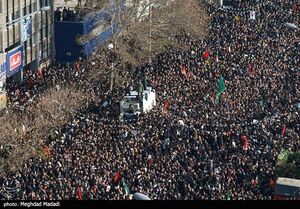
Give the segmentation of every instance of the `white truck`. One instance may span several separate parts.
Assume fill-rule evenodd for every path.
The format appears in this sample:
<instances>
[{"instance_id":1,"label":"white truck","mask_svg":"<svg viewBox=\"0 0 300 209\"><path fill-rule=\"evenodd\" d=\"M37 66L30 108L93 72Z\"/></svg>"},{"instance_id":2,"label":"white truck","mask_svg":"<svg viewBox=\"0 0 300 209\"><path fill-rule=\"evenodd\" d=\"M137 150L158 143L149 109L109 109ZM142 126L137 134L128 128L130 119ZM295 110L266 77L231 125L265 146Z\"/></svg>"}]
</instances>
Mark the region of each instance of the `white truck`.
<instances>
[{"instance_id":1,"label":"white truck","mask_svg":"<svg viewBox=\"0 0 300 209\"><path fill-rule=\"evenodd\" d=\"M120 120L123 121L128 121L135 120L139 114L144 113L148 113L155 105L156 107L156 94L155 90L151 87L147 87L139 96L137 91L130 91L130 93L124 96L121 102L120 103Z\"/></svg>"}]
</instances>

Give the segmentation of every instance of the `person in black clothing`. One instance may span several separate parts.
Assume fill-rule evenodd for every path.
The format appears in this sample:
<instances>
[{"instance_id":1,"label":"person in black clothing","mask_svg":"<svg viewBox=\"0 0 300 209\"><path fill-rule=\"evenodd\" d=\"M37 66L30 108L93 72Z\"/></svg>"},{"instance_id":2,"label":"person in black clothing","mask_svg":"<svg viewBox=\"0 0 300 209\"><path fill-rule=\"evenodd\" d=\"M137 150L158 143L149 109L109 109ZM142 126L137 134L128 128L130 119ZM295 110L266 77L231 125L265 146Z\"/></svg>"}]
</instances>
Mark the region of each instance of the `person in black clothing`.
<instances>
[{"instance_id":1,"label":"person in black clothing","mask_svg":"<svg viewBox=\"0 0 300 209\"><path fill-rule=\"evenodd\" d=\"M68 10L65 6L62 13L62 19L63 21L67 21L68 11Z\"/></svg>"},{"instance_id":2,"label":"person in black clothing","mask_svg":"<svg viewBox=\"0 0 300 209\"><path fill-rule=\"evenodd\" d=\"M61 21L62 15L62 13L58 7L54 13L55 22L56 21Z\"/></svg>"}]
</instances>

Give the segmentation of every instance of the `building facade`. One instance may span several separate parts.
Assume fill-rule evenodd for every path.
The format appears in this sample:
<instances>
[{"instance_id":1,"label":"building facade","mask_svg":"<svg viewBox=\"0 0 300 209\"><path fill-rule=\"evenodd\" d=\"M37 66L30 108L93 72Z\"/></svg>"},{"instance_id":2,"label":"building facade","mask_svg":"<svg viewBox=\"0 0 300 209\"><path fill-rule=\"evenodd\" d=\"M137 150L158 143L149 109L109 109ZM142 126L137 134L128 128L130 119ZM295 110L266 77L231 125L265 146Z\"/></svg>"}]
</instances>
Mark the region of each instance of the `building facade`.
<instances>
[{"instance_id":1,"label":"building facade","mask_svg":"<svg viewBox=\"0 0 300 209\"><path fill-rule=\"evenodd\" d=\"M0 64L2 72L6 72L6 78L13 77L18 81L22 80L23 76L23 69L34 71L46 63L51 62L53 55L53 42L52 44L53 36L53 0L0 0Z\"/></svg>"}]
</instances>

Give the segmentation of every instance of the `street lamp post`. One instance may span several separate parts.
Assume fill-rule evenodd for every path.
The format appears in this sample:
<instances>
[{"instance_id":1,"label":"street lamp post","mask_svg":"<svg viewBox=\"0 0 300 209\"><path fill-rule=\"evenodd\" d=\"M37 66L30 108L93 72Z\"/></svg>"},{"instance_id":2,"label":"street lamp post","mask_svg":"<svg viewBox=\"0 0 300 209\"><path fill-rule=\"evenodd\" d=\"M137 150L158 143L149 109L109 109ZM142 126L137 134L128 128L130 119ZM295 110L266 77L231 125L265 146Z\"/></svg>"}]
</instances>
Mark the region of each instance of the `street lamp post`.
<instances>
[{"instance_id":1,"label":"street lamp post","mask_svg":"<svg viewBox=\"0 0 300 209\"><path fill-rule=\"evenodd\" d=\"M111 77L110 81L111 79L110 84L110 92L112 92L113 86L114 80L113 82L114 78L114 61L112 61L111 72ZM114 48L114 44L112 43L108 45L109 51L110 49L113 53Z\"/></svg>"},{"instance_id":2,"label":"street lamp post","mask_svg":"<svg viewBox=\"0 0 300 209\"><path fill-rule=\"evenodd\" d=\"M112 92L114 81L114 60L112 60L111 78L110 87L110 92ZM111 25L112 35L114 34L114 23L116 12L115 10L112 12L113 14L111 21ZM112 51L112 52L114 56L114 51L115 47L113 43L112 43L108 45L109 50Z\"/></svg>"}]
</instances>

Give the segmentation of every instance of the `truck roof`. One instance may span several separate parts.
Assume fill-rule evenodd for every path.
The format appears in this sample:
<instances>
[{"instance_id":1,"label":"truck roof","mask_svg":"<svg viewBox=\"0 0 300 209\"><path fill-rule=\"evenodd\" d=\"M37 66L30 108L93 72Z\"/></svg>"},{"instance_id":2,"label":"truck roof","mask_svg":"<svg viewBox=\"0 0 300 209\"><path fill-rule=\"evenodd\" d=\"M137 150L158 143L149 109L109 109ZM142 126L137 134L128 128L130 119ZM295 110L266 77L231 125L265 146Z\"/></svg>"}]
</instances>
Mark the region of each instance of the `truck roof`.
<instances>
[{"instance_id":1,"label":"truck roof","mask_svg":"<svg viewBox=\"0 0 300 209\"><path fill-rule=\"evenodd\" d=\"M298 179L287 178L279 177L276 182L275 190L275 194L279 195L292 196L299 196L300 186L300 180Z\"/></svg>"},{"instance_id":2,"label":"truck roof","mask_svg":"<svg viewBox=\"0 0 300 209\"><path fill-rule=\"evenodd\" d=\"M137 98L137 95L127 95L123 97L124 99L133 98Z\"/></svg>"},{"instance_id":3,"label":"truck roof","mask_svg":"<svg viewBox=\"0 0 300 209\"><path fill-rule=\"evenodd\" d=\"M276 182L276 184L279 184L288 186L299 187L300 189L300 181L299 179L295 179L289 178L279 177Z\"/></svg>"}]
</instances>

